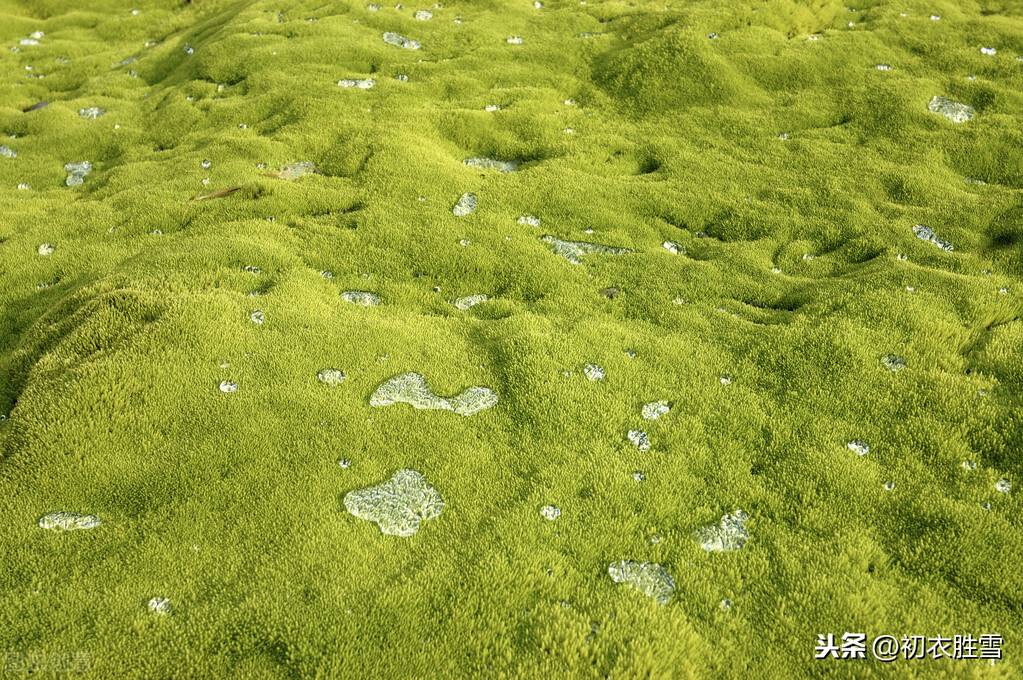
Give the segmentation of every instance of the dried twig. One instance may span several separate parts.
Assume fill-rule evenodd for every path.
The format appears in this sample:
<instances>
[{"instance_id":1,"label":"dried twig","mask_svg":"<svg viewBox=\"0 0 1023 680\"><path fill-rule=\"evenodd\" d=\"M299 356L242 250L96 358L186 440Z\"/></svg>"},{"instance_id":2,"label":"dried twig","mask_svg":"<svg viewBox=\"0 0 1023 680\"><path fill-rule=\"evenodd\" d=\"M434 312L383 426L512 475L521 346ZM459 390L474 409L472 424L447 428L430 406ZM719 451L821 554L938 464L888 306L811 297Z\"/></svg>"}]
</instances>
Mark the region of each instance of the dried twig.
<instances>
[{"instance_id":1,"label":"dried twig","mask_svg":"<svg viewBox=\"0 0 1023 680\"><path fill-rule=\"evenodd\" d=\"M199 195L191 197L190 202L193 201L205 199L210 198L220 197L242 189L242 187L235 187L235 188L217 191L209 194L200 196Z\"/></svg>"}]
</instances>

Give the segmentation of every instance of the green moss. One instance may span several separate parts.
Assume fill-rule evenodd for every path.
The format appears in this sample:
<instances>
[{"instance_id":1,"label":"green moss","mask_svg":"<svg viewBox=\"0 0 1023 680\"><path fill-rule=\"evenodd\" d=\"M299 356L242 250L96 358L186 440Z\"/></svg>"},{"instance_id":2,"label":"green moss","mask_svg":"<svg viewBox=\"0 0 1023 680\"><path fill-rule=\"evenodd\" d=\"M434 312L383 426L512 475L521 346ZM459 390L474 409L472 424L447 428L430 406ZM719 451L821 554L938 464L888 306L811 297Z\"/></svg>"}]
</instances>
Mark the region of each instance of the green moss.
<instances>
[{"instance_id":1,"label":"green moss","mask_svg":"<svg viewBox=\"0 0 1023 680\"><path fill-rule=\"evenodd\" d=\"M1020 450L1023 446L1020 201L1021 11L1005 2L859 2L777 0L664 2L455 2L415 21L416 6L368 11L364 2L198 0L125 6L109 1L1 0L0 134L18 156L0 162L0 415L0 652L89 654L95 677L651 677L1014 677L1020 673ZM820 633L1004 636L1003 660L818 660L811 656ZM379 485L404 468L420 471L443 498L445 511L408 537L389 536L345 511L346 494ZM497 392L497 404L468 416L400 404L374 409L369 398L385 381L413 371L445 398L479 385ZM608 565L625 560L663 564L676 586L667 606L611 580ZM707 553L692 535L742 508L750 538L740 551ZM64 534L39 528L40 517L61 511L98 516L101 525ZM631 251L584 255L578 265L554 254L541 235ZM926 106L937 95L974 107L974 119L954 124ZM79 187L66 187L65 163L89 160L94 168ZM519 162L514 173L465 166L469 156ZM301 160L322 171L289 181L272 175ZM922 223L956 247L949 253L913 234ZM380 306L353 305L340 296L351 289L378 294ZM451 209L465 192L479 197L476 211L456 218ZM418 51L385 43L387 30L422 42ZM668 415L643 420L644 403L672 401ZM345 382L329 387L316 377L326 367L346 372ZM462 311L450 301L473 294L489 299ZM643 429L652 447L640 452L626 434ZM148 610L154 596L171 600L166 616ZM338 87L338 80L370 78L373 88ZM907 360L897 373L880 363L890 353ZM107 114L87 121L77 112L95 105ZM846 447L854 439L870 445L863 457ZM539 510L550 503L562 510L551 522ZM607 374L587 381L589 362Z\"/></svg>"}]
</instances>

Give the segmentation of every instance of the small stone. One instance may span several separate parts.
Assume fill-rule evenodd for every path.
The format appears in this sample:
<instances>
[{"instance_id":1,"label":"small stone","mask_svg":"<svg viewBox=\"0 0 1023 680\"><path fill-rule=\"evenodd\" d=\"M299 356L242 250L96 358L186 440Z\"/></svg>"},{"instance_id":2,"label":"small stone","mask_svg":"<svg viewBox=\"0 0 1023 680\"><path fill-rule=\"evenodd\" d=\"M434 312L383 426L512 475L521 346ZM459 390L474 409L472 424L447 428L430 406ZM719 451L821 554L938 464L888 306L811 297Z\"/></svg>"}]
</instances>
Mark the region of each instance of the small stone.
<instances>
[{"instance_id":1,"label":"small stone","mask_svg":"<svg viewBox=\"0 0 1023 680\"><path fill-rule=\"evenodd\" d=\"M395 75L395 79L404 82L408 82L409 79L407 75L403 74L397 74L399 75Z\"/></svg>"},{"instance_id":2,"label":"small stone","mask_svg":"<svg viewBox=\"0 0 1023 680\"><path fill-rule=\"evenodd\" d=\"M249 315L252 321L257 324L263 324L264 320L264 313L260 310L255 310Z\"/></svg>"},{"instance_id":3,"label":"small stone","mask_svg":"<svg viewBox=\"0 0 1023 680\"><path fill-rule=\"evenodd\" d=\"M517 166L517 162L513 161L503 161L489 158L473 157L464 159L463 163L470 167L485 169L496 169L502 172L510 172L515 170Z\"/></svg>"},{"instance_id":4,"label":"small stone","mask_svg":"<svg viewBox=\"0 0 1023 680\"><path fill-rule=\"evenodd\" d=\"M10 148L4 145L0 145L0 156L12 159L17 157L17 152Z\"/></svg>"},{"instance_id":5,"label":"small stone","mask_svg":"<svg viewBox=\"0 0 1023 680\"><path fill-rule=\"evenodd\" d=\"M581 259L582 255L592 254L613 255L632 253L628 248L620 248L585 242L574 242L561 240L549 235L543 235L540 240L550 244L554 253L568 260L574 264L582 265L586 263Z\"/></svg>"},{"instance_id":6,"label":"small stone","mask_svg":"<svg viewBox=\"0 0 1023 680\"><path fill-rule=\"evenodd\" d=\"M79 110L79 114L82 118L89 119L95 119L105 114L105 112L101 107L92 107L84 108Z\"/></svg>"},{"instance_id":7,"label":"small stone","mask_svg":"<svg viewBox=\"0 0 1023 680\"><path fill-rule=\"evenodd\" d=\"M539 9L544 7L546 5L540 0L535 0L533 4L534 8Z\"/></svg>"},{"instance_id":8,"label":"small stone","mask_svg":"<svg viewBox=\"0 0 1023 680\"><path fill-rule=\"evenodd\" d=\"M996 483L995 488L1000 492L1005 493L1009 493L1011 486L1011 482L1007 479L1003 478Z\"/></svg>"},{"instance_id":9,"label":"small stone","mask_svg":"<svg viewBox=\"0 0 1023 680\"><path fill-rule=\"evenodd\" d=\"M720 381L722 385L730 385L732 382L732 376L729 374L725 374L721 377Z\"/></svg>"},{"instance_id":10,"label":"small stone","mask_svg":"<svg viewBox=\"0 0 1023 680\"><path fill-rule=\"evenodd\" d=\"M414 16L415 19L425 21L430 19L434 16L430 11L426 10L418 10Z\"/></svg>"},{"instance_id":11,"label":"small stone","mask_svg":"<svg viewBox=\"0 0 1023 680\"><path fill-rule=\"evenodd\" d=\"M642 452L647 452L650 448L650 443L647 435L644 431L636 430L629 430L627 435L629 440Z\"/></svg>"},{"instance_id":12,"label":"small stone","mask_svg":"<svg viewBox=\"0 0 1023 680\"><path fill-rule=\"evenodd\" d=\"M219 388L222 392L227 393L231 393L237 390L238 386L235 382L226 380L221 382Z\"/></svg>"},{"instance_id":13,"label":"small stone","mask_svg":"<svg viewBox=\"0 0 1023 680\"><path fill-rule=\"evenodd\" d=\"M561 510L556 506L550 505L546 505L542 507L540 512L543 517L548 520L551 521L555 520L559 518L561 514Z\"/></svg>"},{"instance_id":14,"label":"small stone","mask_svg":"<svg viewBox=\"0 0 1023 680\"><path fill-rule=\"evenodd\" d=\"M55 245L48 243L43 243L38 248L38 254L45 256L53 254L55 251Z\"/></svg>"},{"instance_id":15,"label":"small stone","mask_svg":"<svg viewBox=\"0 0 1023 680\"><path fill-rule=\"evenodd\" d=\"M633 475L634 481L639 482L643 482L645 479L645 474L641 471L637 471L633 473Z\"/></svg>"},{"instance_id":16,"label":"small stone","mask_svg":"<svg viewBox=\"0 0 1023 680\"><path fill-rule=\"evenodd\" d=\"M943 239L939 238L931 228L925 225L918 224L913 227L914 234L919 238L933 243L943 250L949 252L954 249L952 245Z\"/></svg>"},{"instance_id":17,"label":"small stone","mask_svg":"<svg viewBox=\"0 0 1023 680\"><path fill-rule=\"evenodd\" d=\"M540 227L540 221L538 217L532 216L521 216L518 221L521 224L527 224L534 227Z\"/></svg>"},{"instance_id":18,"label":"small stone","mask_svg":"<svg viewBox=\"0 0 1023 680\"><path fill-rule=\"evenodd\" d=\"M670 412L671 402L667 401L658 401L645 404L642 409L642 417L645 419L656 419Z\"/></svg>"},{"instance_id":19,"label":"small stone","mask_svg":"<svg viewBox=\"0 0 1023 680\"><path fill-rule=\"evenodd\" d=\"M472 295L461 297L453 301L455 307L461 310L468 310L470 307L490 299L486 294L475 294Z\"/></svg>"},{"instance_id":20,"label":"small stone","mask_svg":"<svg viewBox=\"0 0 1023 680\"><path fill-rule=\"evenodd\" d=\"M84 529L90 529L100 525L100 521L98 517L91 515L83 515L75 513L65 512L55 512L42 517L39 521L39 526L44 529L56 531L66 531Z\"/></svg>"},{"instance_id":21,"label":"small stone","mask_svg":"<svg viewBox=\"0 0 1023 680\"><path fill-rule=\"evenodd\" d=\"M709 39L716 39L720 36L716 33L710 33L705 36Z\"/></svg>"},{"instance_id":22,"label":"small stone","mask_svg":"<svg viewBox=\"0 0 1023 680\"><path fill-rule=\"evenodd\" d=\"M977 468L977 463L971 460L967 460L962 462L961 466L966 470L973 470Z\"/></svg>"},{"instance_id":23,"label":"small stone","mask_svg":"<svg viewBox=\"0 0 1023 680\"><path fill-rule=\"evenodd\" d=\"M277 174L277 178L288 180L294 180L309 174L322 174L311 161L299 161L283 165Z\"/></svg>"},{"instance_id":24,"label":"small stone","mask_svg":"<svg viewBox=\"0 0 1023 680\"><path fill-rule=\"evenodd\" d=\"M674 254L685 254L686 252L685 248L682 244L672 241L666 241L662 244L665 249Z\"/></svg>"},{"instance_id":25,"label":"small stone","mask_svg":"<svg viewBox=\"0 0 1023 680\"><path fill-rule=\"evenodd\" d=\"M898 355L888 354L881 357L881 363L888 369L894 372L903 369L906 365L906 360Z\"/></svg>"},{"instance_id":26,"label":"small stone","mask_svg":"<svg viewBox=\"0 0 1023 680\"><path fill-rule=\"evenodd\" d=\"M869 446L861 440L853 440L847 443L847 447L852 451L856 453L861 456L869 452Z\"/></svg>"},{"instance_id":27,"label":"small stone","mask_svg":"<svg viewBox=\"0 0 1023 680\"><path fill-rule=\"evenodd\" d=\"M894 482L889 480L884 483L884 488L889 491L893 490L895 485Z\"/></svg>"},{"instance_id":28,"label":"small stone","mask_svg":"<svg viewBox=\"0 0 1023 680\"><path fill-rule=\"evenodd\" d=\"M696 532L693 537L705 551L729 551L742 548L750 537L744 523L749 517L744 511L738 509L735 513L724 515L719 523Z\"/></svg>"},{"instance_id":29,"label":"small stone","mask_svg":"<svg viewBox=\"0 0 1023 680\"><path fill-rule=\"evenodd\" d=\"M350 492L344 497L344 504L348 512L359 518L378 523L382 533L395 536L408 537L418 532L422 521L439 517L444 507L444 503L438 491L427 483L423 474L413 469L401 469L391 479L377 486Z\"/></svg>"},{"instance_id":30,"label":"small stone","mask_svg":"<svg viewBox=\"0 0 1023 680\"><path fill-rule=\"evenodd\" d=\"M338 85L342 87L357 87L360 89L368 89L377 83L374 79L343 79L338 82Z\"/></svg>"},{"instance_id":31,"label":"small stone","mask_svg":"<svg viewBox=\"0 0 1023 680\"><path fill-rule=\"evenodd\" d=\"M148 606L151 612L163 615L170 613L170 599L159 597L155 597L149 601Z\"/></svg>"},{"instance_id":32,"label":"small stone","mask_svg":"<svg viewBox=\"0 0 1023 680\"><path fill-rule=\"evenodd\" d=\"M624 560L610 564L608 571L613 581L617 583L626 583L643 594L653 598L661 605L668 604L675 586L672 577L664 567L655 563L637 563L631 560Z\"/></svg>"},{"instance_id":33,"label":"small stone","mask_svg":"<svg viewBox=\"0 0 1023 680\"><path fill-rule=\"evenodd\" d=\"M383 40L390 44L407 49L418 50L421 46L419 42L405 37L393 32L387 32L383 34Z\"/></svg>"},{"instance_id":34,"label":"small stone","mask_svg":"<svg viewBox=\"0 0 1023 680\"><path fill-rule=\"evenodd\" d=\"M433 392L422 375L415 373L406 373L382 383L370 398L370 406L381 407L401 402L407 403L418 409L449 410L464 416L472 415L496 405L498 401L498 395L488 388L476 386L468 389L456 396L449 398L440 397Z\"/></svg>"},{"instance_id":35,"label":"small stone","mask_svg":"<svg viewBox=\"0 0 1023 680\"><path fill-rule=\"evenodd\" d=\"M346 469L351 466L351 462L349 459L345 458L346 459L342 459L339 461L339 465L342 469Z\"/></svg>"},{"instance_id":36,"label":"small stone","mask_svg":"<svg viewBox=\"0 0 1023 680\"><path fill-rule=\"evenodd\" d=\"M381 301L380 297L373 293L366 291L345 291L341 293L341 298L348 302L363 306L376 306L380 305Z\"/></svg>"},{"instance_id":37,"label":"small stone","mask_svg":"<svg viewBox=\"0 0 1023 680\"><path fill-rule=\"evenodd\" d=\"M983 47L979 49L981 53L987 55L994 55L997 53L996 52L995 48L987 47Z\"/></svg>"},{"instance_id":38,"label":"small stone","mask_svg":"<svg viewBox=\"0 0 1023 680\"><path fill-rule=\"evenodd\" d=\"M637 353L633 350L629 349L630 350L625 350L626 355L630 357L631 358L635 358Z\"/></svg>"},{"instance_id":39,"label":"small stone","mask_svg":"<svg viewBox=\"0 0 1023 680\"><path fill-rule=\"evenodd\" d=\"M66 185L70 187L82 184L85 176L91 172L92 166L90 162L86 161L69 163L64 166L69 175L66 179Z\"/></svg>"},{"instance_id":40,"label":"small stone","mask_svg":"<svg viewBox=\"0 0 1023 680\"><path fill-rule=\"evenodd\" d=\"M381 6L377 4L371 4L367 6L367 10L370 11L377 11L381 9Z\"/></svg>"},{"instance_id":41,"label":"small stone","mask_svg":"<svg viewBox=\"0 0 1023 680\"><path fill-rule=\"evenodd\" d=\"M503 109L500 105L488 105L484 107L486 111L491 112Z\"/></svg>"},{"instance_id":42,"label":"small stone","mask_svg":"<svg viewBox=\"0 0 1023 680\"><path fill-rule=\"evenodd\" d=\"M321 270L319 273L322 277L329 280L333 278L333 273L329 271L325 270Z\"/></svg>"},{"instance_id":43,"label":"small stone","mask_svg":"<svg viewBox=\"0 0 1023 680\"><path fill-rule=\"evenodd\" d=\"M523 43L523 39L521 37L513 36L513 37L508 37L507 42L513 44L521 44Z\"/></svg>"},{"instance_id":44,"label":"small stone","mask_svg":"<svg viewBox=\"0 0 1023 680\"><path fill-rule=\"evenodd\" d=\"M991 509L991 504L988 502L982 502L981 505L982 509L989 510Z\"/></svg>"},{"instance_id":45,"label":"small stone","mask_svg":"<svg viewBox=\"0 0 1023 680\"><path fill-rule=\"evenodd\" d=\"M328 368L318 373L318 379L324 383L332 386L340 384L345 380L346 376L342 371L336 369Z\"/></svg>"},{"instance_id":46,"label":"small stone","mask_svg":"<svg viewBox=\"0 0 1023 680\"><path fill-rule=\"evenodd\" d=\"M953 123L959 123L968 121L974 117L975 112L973 108L958 102L953 101L941 96L935 96L928 105L928 109L933 112L944 116Z\"/></svg>"},{"instance_id":47,"label":"small stone","mask_svg":"<svg viewBox=\"0 0 1023 680\"><path fill-rule=\"evenodd\" d=\"M880 63L882 64L877 64L875 68L878 70L887 71L893 70L893 69L892 65L885 63Z\"/></svg>"},{"instance_id":48,"label":"small stone","mask_svg":"<svg viewBox=\"0 0 1023 680\"><path fill-rule=\"evenodd\" d=\"M475 211L477 206L477 196L472 193L464 193L461 197L453 209L453 214L457 217L465 216Z\"/></svg>"},{"instance_id":49,"label":"small stone","mask_svg":"<svg viewBox=\"0 0 1023 680\"><path fill-rule=\"evenodd\" d=\"M728 599L723 599L720 605L721 609L726 612L730 610L732 604L730 600Z\"/></svg>"},{"instance_id":50,"label":"small stone","mask_svg":"<svg viewBox=\"0 0 1023 680\"><path fill-rule=\"evenodd\" d=\"M588 380L595 381L602 379L606 376L603 368L596 364L586 363L583 370Z\"/></svg>"}]
</instances>

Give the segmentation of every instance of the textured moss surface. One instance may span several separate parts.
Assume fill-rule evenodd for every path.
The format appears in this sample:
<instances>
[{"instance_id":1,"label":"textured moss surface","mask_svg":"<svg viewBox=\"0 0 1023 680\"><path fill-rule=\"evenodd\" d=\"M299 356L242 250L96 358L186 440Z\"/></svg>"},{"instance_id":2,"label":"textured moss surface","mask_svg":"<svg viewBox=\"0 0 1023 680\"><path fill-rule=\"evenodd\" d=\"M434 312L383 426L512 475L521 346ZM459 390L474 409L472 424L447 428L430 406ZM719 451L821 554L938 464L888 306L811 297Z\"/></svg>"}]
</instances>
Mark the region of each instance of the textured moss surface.
<instances>
[{"instance_id":1,"label":"textured moss surface","mask_svg":"<svg viewBox=\"0 0 1023 680\"><path fill-rule=\"evenodd\" d=\"M1020 677L1023 545L1019 494L1023 445L1023 249L1023 7L995 0L736 1L480 0L399 8L322 0L152 2L0 0L0 142L17 155L0 157L0 415L0 654L88 653L94 678L508 677L565 678ZM818 633L1004 636L1002 660L813 660ZM382 484L403 468L422 472L444 503L412 536L393 536L345 511L345 495ZM484 386L498 402L473 414L369 403L380 384L416 372L444 399ZM659 563L675 585L667 605L610 578L609 564ZM749 538L740 550L705 552L693 534L742 509ZM61 533L40 528L39 519L56 511L98 517L100 526ZM936 95L973 107L974 118L957 124L927 109ZM622 249L562 258L544 237ZM91 162L81 185L67 186L66 163ZM663 400L672 408L656 420L641 417L643 405ZM281 167L303 160L318 170L293 179ZM380 305L352 304L346 290L377 294ZM388 31L421 43L409 50L384 41ZM476 210L455 216L462 195L476 195ZM916 237L922 224L954 249ZM345 372L343 383L317 379L326 368ZM629 441L629 430L646 432L649 451ZM897 372L881 363L890 353L906 360ZM461 310L452 301L477 295L488 298Z\"/></svg>"}]
</instances>

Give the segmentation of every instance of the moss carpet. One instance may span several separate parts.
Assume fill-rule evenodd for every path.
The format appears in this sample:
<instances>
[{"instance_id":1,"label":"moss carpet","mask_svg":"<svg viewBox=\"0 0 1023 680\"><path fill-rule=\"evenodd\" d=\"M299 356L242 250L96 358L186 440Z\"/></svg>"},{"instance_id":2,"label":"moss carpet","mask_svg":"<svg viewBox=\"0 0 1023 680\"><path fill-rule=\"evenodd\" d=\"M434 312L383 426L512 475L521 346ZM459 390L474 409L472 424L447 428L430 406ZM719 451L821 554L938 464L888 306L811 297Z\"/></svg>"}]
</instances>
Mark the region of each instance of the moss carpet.
<instances>
[{"instance_id":1,"label":"moss carpet","mask_svg":"<svg viewBox=\"0 0 1023 680\"><path fill-rule=\"evenodd\" d=\"M1023 4L1008 0L635 0L478 0L392 7L323 0L141 1L0 0L0 645L6 677L187 678L1021 678L1023 546L1019 493L1023 444L1023 280ZM998 658L875 658L870 642L880 636L1001 636ZM865 658L815 658L821 635L866 634Z\"/></svg>"}]
</instances>

